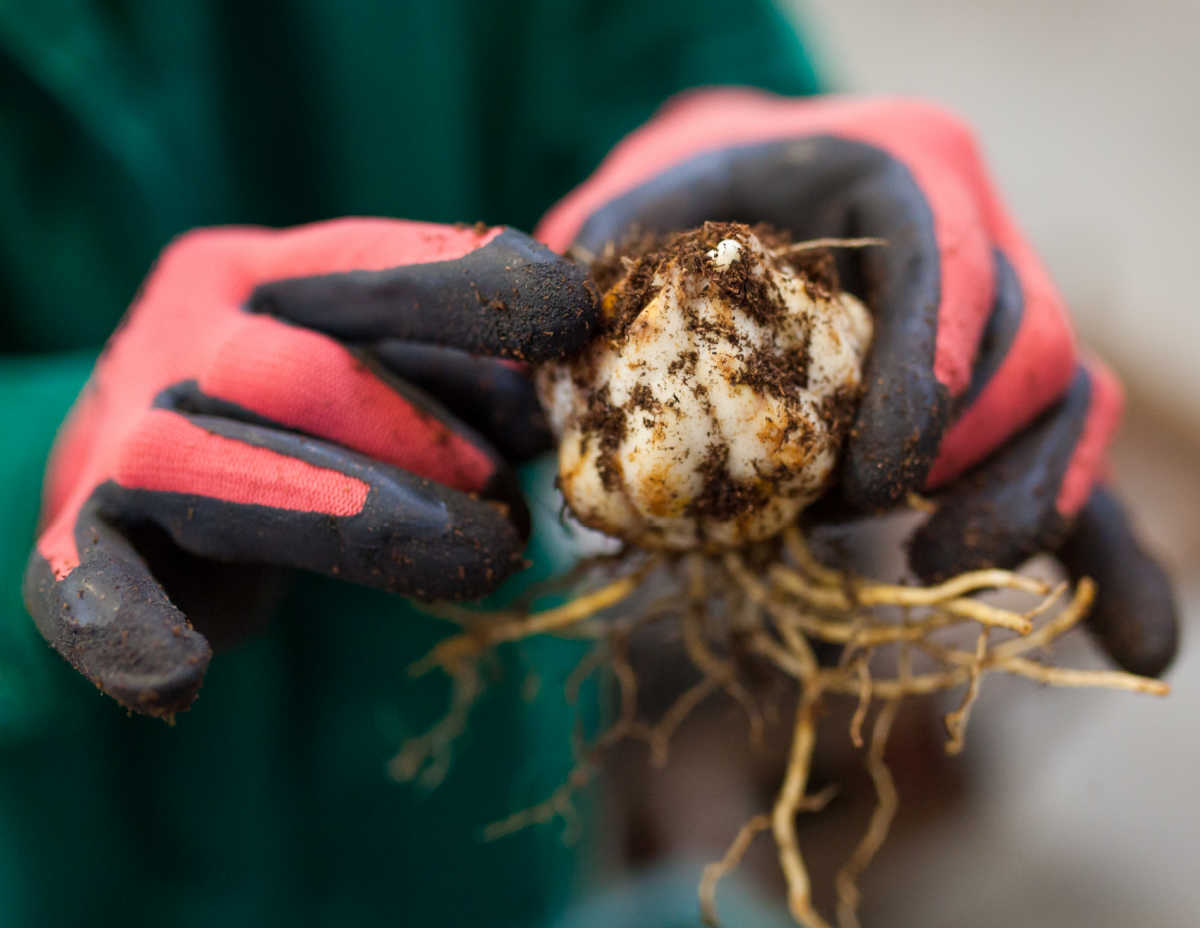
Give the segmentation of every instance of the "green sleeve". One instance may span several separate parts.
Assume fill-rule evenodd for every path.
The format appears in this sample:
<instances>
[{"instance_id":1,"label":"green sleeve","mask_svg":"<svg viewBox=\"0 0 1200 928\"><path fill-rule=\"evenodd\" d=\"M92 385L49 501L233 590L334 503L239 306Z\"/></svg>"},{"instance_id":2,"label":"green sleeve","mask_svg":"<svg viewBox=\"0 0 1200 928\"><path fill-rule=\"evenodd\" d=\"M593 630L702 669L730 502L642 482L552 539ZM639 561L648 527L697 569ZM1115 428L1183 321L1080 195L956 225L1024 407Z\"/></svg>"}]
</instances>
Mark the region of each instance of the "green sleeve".
<instances>
[{"instance_id":1,"label":"green sleeve","mask_svg":"<svg viewBox=\"0 0 1200 928\"><path fill-rule=\"evenodd\" d=\"M29 617L22 602L21 581L35 533L44 465L58 425L89 374L95 356L89 353L0 359L0 421L5 422L5 453L0 456L0 743L43 728L57 711L56 696L78 698L90 685L80 679L81 686L68 686L69 694L60 685L76 676L46 646Z\"/></svg>"},{"instance_id":2,"label":"green sleeve","mask_svg":"<svg viewBox=\"0 0 1200 928\"><path fill-rule=\"evenodd\" d=\"M537 0L516 29L506 25L509 6L493 4L492 34L506 37L487 46L487 92L482 109L488 151L482 188L487 199L485 219L531 228L552 204L583 180L623 136L650 118L666 99L684 90L711 85L746 85L792 96L812 95L822 89L810 57L795 26L771 0L692 0L688 3L617 3L595 0L579 3Z\"/></svg>"},{"instance_id":3,"label":"green sleeve","mask_svg":"<svg viewBox=\"0 0 1200 928\"><path fill-rule=\"evenodd\" d=\"M95 357L90 353L0 359L0 420L5 423L4 453L0 457L0 821L0 922L9 925L48 924L40 917L53 910L67 920L103 911L98 867L84 866L70 876L70 891L51 890L51 875L70 865L58 857L69 834L70 853L80 860L105 860L123 828L118 805L95 800L118 787L109 780L111 745L103 739L109 730L95 723L103 715L113 715L97 696L93 687L47 647L24 608L20 583L36 530L43 465L58 425L87 376ZM93 764L63 764L63 744L71 744L75 758L92 758Z\"/></svg>"}]
</instances>

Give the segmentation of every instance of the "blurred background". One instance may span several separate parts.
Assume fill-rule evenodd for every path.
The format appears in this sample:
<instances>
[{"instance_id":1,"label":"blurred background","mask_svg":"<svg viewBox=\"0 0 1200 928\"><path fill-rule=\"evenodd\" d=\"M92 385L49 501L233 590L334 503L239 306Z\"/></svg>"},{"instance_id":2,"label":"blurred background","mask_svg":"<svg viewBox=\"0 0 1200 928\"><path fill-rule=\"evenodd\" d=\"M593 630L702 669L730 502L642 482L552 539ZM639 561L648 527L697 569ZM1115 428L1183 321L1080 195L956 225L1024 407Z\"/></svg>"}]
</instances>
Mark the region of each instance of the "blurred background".
<instances>
[{"instance_id":1,"label":"blurred background","mask_svg":"<svg viewBox=\"0 0 1200 928\"><path fill-rule=\"evenodd\" d=\"M1195 278L1194 229L1200 210L1200 183L1197 179L1200 5L1193 0L1046 2L1042 0L808 0L790 7L818 52L819 69L839 90L928 96L955 108L976 128L999 186L1067 297L1085 341L1115 366L1130 392L1126 418L1112 461L1115 483L1136 512L1145 540L1165 559L1178 584L1185 643L1170 676L1171 698L1040 689L1029 683L988 678L960 759L943 759L937 710L908 715L888 750L903 800L892 836L864 878L863 924L883 926L1186 926L1200 922L1200 882L1196 878L1200 809L1194 786L1200 763L1200 653L1194 642L1200 609L1200 320L1190 288ZM732 769L712 761L745 734L733 712L694 729L681 748L675 776L653 777L633 806L653 819L641 833L678 853L719 854L738 823L768 803L772 772ZM816 882L829 878L864 826L870 807L869 783L851 782L833 805L801 834ZM750 880L769 895L781 891L770 848L759 847L745 867ZM1085 636L1076 632L1055 655L1064 664L1101 665ZM632 774L616 774L616 792L630 796ZM714 805L714 796L746 796L744 806ZM852 762L827 745L826 765Z\"/></svg>"}]
</instances>

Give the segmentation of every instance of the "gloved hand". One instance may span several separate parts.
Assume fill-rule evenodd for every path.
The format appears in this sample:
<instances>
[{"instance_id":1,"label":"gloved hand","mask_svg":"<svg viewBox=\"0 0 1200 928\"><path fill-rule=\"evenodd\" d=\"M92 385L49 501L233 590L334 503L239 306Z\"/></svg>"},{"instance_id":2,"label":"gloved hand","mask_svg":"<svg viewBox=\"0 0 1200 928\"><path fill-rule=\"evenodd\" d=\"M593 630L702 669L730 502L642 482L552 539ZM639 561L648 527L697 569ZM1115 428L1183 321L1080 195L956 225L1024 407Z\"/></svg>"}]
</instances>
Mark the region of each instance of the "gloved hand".
<instances>
[{"instance_id":1,"label":"gloved hand","mask_svg":"<svg viewBox=\"0 0 1200 928\"><path fill-rule=\"evenodd\" d=\"M186 234L166 250L111 340L60 433L48 467L43 526L24 578L27 605L44 637L82 673L129 709L163 717L189 707L211 658L210 644L169 599L134 543L152 525L181 558L302 568L424 599L476 597L490 591L517 566L529 520L514 477L497 447L514 456L528 455L547 434L530 387L515 362L543 360L577 348L587 339L595 314L594 292L583 271L519 232L374 219L346 219L281 231L252 228L209 229ZM460 418L413 382L446 398ZM188 575L166 558L165 572Z\"/></svg>"},{"instance_id":2,"label":"gloved hand","mask_svg":"<svg viewBox=\"0 0 1200 928\"><path fill-rule=\"evenodd\" d=\"M797 239L870 236L886 239L886 246L855 251L848 278L875 311L875 339L865 372L865 391L843 453L842 491L851 505L874 512L895 505L913 491L943 490L937 512L913 537L909 562L929 580L985 564L1012 566L1038 551L1060 549L1074 524L1087 542L1074 539L1062 549L1069 570L1094 576L1104 589L1091 625L1116 661L1131 670L1157 675L1175 651L1177 619L1169 585L1160 567L1140 549L1115 499L1097 486L1122 404L1120 385L1097 361L1080 362L1061 298L1032 249L1008 216L989 180L970 130L954 117L926 103L896 99L820 98L796 101L740 88L685 93L618 145L589 179L548 213L535 234L559 251L575 245L594 254L633 231L667 231L695 226L706 220L765 222L790 230Z\"/></svg>"}]
</instances>

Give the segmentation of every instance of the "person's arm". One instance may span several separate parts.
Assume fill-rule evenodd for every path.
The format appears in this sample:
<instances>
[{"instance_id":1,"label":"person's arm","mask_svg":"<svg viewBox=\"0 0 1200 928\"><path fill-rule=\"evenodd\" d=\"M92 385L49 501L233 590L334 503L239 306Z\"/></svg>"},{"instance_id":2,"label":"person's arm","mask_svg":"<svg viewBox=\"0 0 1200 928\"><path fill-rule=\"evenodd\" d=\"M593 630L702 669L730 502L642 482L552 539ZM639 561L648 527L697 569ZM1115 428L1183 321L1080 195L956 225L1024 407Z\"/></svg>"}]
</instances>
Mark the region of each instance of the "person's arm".
<instances>
[{"instance_id":1,"label":"person's arm","mask_svg":"<svg viewBox=\"0 0 1200 928\"><path fill-rule=\"evenodd\" d=\"M586 177L620 138L648 119L666 99L682 91L704 85L745 85L792 96L812 95L824 89L804 40L778 4L767 0L642 3L602 0L573 3L538 0L520 7L520 17L503 4L491 5L476 26L481 41L472 49L479 85L480 119L489 150L481 180L488 221L497 217L528 230L555 200Z\"/></svg>"}]
</instances>

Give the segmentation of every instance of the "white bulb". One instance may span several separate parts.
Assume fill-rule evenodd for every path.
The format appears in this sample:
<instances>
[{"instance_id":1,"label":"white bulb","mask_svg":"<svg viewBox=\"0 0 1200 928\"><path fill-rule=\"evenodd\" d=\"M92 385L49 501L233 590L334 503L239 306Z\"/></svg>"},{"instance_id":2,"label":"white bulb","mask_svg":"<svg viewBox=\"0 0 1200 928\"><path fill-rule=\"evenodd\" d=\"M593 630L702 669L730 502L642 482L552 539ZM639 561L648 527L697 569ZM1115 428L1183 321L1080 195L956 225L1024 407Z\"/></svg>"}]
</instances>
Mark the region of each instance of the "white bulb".
<instances>
[{"instance_id":1,"label":"white bulb","mask_svg":"<svg viewBox=\"0 0 1200 928\"><path fill-rule=\"evenodd\" d=\"M538 374L538 391L559 441L559 483L571 509L583 523L645 547L681 550L730 548L768 537L790 524L830 483L873 329L869 313L856 298L811 282L765 248L747 226L708 223L703 229L674 238L661 253L626 263L625 273L606 294L602 306L609 330L575 358L543 366Z\"/></svg>"}]
</instances>

